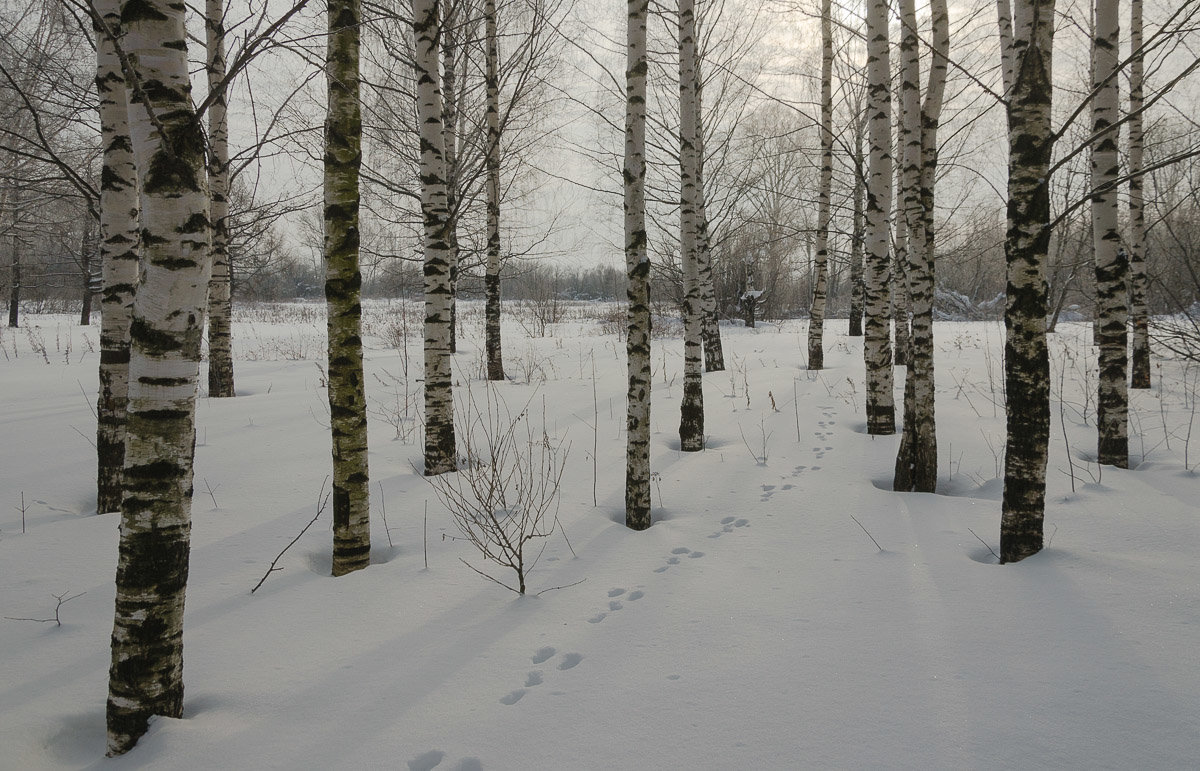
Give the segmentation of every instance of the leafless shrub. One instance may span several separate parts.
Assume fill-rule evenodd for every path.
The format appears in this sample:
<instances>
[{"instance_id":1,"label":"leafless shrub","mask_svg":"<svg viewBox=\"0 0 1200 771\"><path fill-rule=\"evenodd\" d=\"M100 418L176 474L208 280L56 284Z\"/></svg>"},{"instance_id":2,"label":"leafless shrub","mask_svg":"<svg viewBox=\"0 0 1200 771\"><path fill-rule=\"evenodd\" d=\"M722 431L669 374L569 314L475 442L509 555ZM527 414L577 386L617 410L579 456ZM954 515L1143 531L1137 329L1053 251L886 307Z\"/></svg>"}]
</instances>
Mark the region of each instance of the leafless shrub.
<instances>
[{"instance_id":1,"label":"leafless shrub","mask_svg":"<svg viewBox=\"0 0 1200 771\"><path fill-rule=\"evenodd\" d=\"M440 501L450 511L460 532L489 563L516 573L515 587L464 560L474 572L521 595L526 593L528 574L533 570L545 546L544 541L559 528L557 513L559 485L569 448L546 433L544 410L540 427L535 427L530 419L528 402L514 418L496 389L488 385L481 408L470 389L458 431L466 457L457 472L426 478ZM531 543L543 541L534 554Z\"/></svg>"}]
</instances>

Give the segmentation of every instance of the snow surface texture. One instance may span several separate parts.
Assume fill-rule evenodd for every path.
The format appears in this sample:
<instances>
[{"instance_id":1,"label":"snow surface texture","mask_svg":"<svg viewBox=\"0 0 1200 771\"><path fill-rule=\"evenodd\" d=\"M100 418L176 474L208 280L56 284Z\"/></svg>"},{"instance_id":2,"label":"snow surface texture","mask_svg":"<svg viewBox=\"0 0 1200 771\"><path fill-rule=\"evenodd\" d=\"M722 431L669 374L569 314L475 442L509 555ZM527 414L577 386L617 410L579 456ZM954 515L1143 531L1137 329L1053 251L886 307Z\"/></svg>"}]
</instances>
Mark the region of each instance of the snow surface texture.
<instances>
[{"instance_id":1,"label":"snow surface texture","mask_svg":"<svg viewBox=\"0 0 1200 771\"><path fill-rule=\"evenodd\" d=\"M577 557L556 532L530 577L531 592L568 587L521 599L474 574L459 558L487 571L450 519L420 475L418 308L370 305L367 317L374 563L367 571L331 579L329 512L288 552L256 595L249 594L272 560L312 517L330 464L322 369L323 307L296 305L241 310L234 328L239 397L200 401L191 568L185 628L185 719L159 719L128 757L101 763L119 516L93 516L96 329L75 327L67 316L26 316L27 329L0 333L0 616L53 619L57 595L86 593L60 607L61 624L0 619L0 768L794 769L799 768L1194 768L1200 755L1200 481L1192 471L1200 460L1200 428L1191 436L1200 371L1164 361L1149 392L1132 392L1131 471L1094 464L1094 358L1086 325L1066 325L1054 339L1054 420L1047 507L1048 549L1022 564L1001 567L972 531L996 549L1003 442L1002 328L995 322L937 324L940 494L897 494L889 490L898 436L871 438L864 429L861 340L846 338L845 322L829 323L825 372L806 371L804 323L724 328L728 372L705 375L708 450L684 456L676 448L683 343L677 338L655 340L653 528L640 534L623 528L624 345L592 309L575 305L540 338L526 335L538 326L505 318L507 382L497 387L514 412L526 403L551 436L571 444L558 515ZM466 305L455 380L480 390L482 307Z\"/></svg>"}]
</instances>

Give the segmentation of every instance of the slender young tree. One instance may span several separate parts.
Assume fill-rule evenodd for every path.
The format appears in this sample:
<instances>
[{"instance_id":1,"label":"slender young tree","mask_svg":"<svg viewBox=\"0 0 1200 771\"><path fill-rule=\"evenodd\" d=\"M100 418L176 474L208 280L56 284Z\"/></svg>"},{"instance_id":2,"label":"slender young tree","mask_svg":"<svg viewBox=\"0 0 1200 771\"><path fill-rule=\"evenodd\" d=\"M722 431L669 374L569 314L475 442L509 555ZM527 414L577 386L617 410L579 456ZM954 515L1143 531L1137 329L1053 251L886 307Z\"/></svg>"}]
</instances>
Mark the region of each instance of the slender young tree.
<instances>
[{"instance_id":1,"label":"slender young tree","mask_svg":"<svg viewBox=\"0 0 1200 771\"><path fill-rule=\"evenodd\" d=\"M699 158L696 53L694 0L678 0L679 57L681 205L680 248L684 282L684 383L681 404L680 438L682 452L702 451L704 444L704 421L702 339L701 334L703 307L697 254L700 240L699 190L698 185Z\"/></svg>"},{"instance_id":2,"label":"slender young tree","mask_svg":"<svg viewBox=\"0 0 1200 771\"><path fill-rule=\"evenodd\" d=\"M1131 387L1135 389L1148 389L1151 385L1149 324L1146 295L1148 286L1145 262L1146 244L1146 230L1142 173L1144 168L1144 137L1142 111L1144 98L1143 0L1130 0L1130 41L1131 55L1129 79L1128 160L1129 183L1128 188L1129 201L1128 208L1129 230L1128 247L1129 269L1129 311L1132 321Z\"/></svg>"},{"instance_id":3,"label":"slender young tree","mask_svg":"<svg viewBox=\"0 0 1200 771\"><path fill-rule=\"evenodd\" d=\"M99 383L97 406L97 514L118 511L121 507L130 348L130 323L139 263L139 210L137 180L128 122L129 108L125 78L113 40L120 35L120 0L101 0L95 4L96 19L97 65L96 81L103 157L102 162L100 200L100 256L102 276Z\"/></svg>"},{"instance_id":4,"label":"slender young tree","mask_svg":"<svg viewBox=\"0 0 1200 771\"><path fill-rule=\"evenodd\" d=\"M486 171L487 260L485 276L485 339L488 380L504 380L501 328L501 290L500 277L501 259L500 218L500 173L501 169L500 140L499 36L497 30L497 13L495 0L484 0L484 11L486 62L485 76L487 141L485 162Z\"/></svg>"},{"instance_id":5,"label":"slender young tree","mask_svg":"<svg viewBox=\"0 0 1200 771\"><path fill-rule=\"evenodd\" d=\"M821 30L822 50L821 73L820 142L821 163L818 198L817 227L815 237L815 277L808 335L808 369L819 370L824 369L823 348L823 336L827 294L828 260L833 161L832 115L833 111L832 88L833 45L832 38L832 0L821 0Z\"/></svg>"},{"instance_id":6,"label":"slender young tree","mask_svg":"<svg viewBox=\"0 0 1200 771\"><path fill-rule=\"evenodd\" d=\"M369 488L367 422L361 327L359 232L361 144L362 130L359 67L361 0L328 0L327 86L328 112L325 127L324 208L328 350L328 382L333 468L333 575L339 576L368 566L370 557Z\"/></svg>"},{"instance_id":7,"label":"slender young tree","mask_svg":"<svg viewBox=\"0 0 1200 771\"><path fill-rule=\"evenodd\" d=\"M866 213L866 256L864 270L866 405L868 434L886 435L895 433L892 356L890 338L889 297L888 286L891 270L889 219L892 195L890 64L887 0L869 0L867 10L868 123L870 148Z\"/></svg>"},{"instance_id":8,"label":"slender young tree","mask_svg":"<svg viewBox=\"0 0 1200 771\"><path fill-rule=\"evenodd\" d=\"M909 42L908 49L902 44L905 124L909 124L904 150L905 204L910 246L907 255L907 276L912 314L912 332L905 386L903 433L895 466L894 489L933 493L937 480L937 458L933 329L933 306L936 245L933 220L938 149L937 135L946 80L949 49L949 18L946 0L932 0L930 7L932 53L924 102L920 101L915 2L911 0L901 0L902 33ZM917 115L910 123L909 109Z\"/></svg>"},{"instance_id":9,"label":"slender young tree","mask_svg":"<svg viewBox=\"0 0 1200 771\"><path fill-rule=\"evenodd\" d=\"M849 316L849 337L863 337L864 295L865 188L865 159L863 153L865 110L861 119L855 120L855 132L853 138L853 153L852 162L853 182L851 191L852 205L850 244L850 276L851 292Z\"/></svg>"},{"instance_id":10,"label":"slender young tree","mask_svg":"<svg viewBox=\"0 0 1200 771\"><path fill-rule=\"evenodd\" d=\"M425 475L431 476L456 470L456 456L450 349L452 292L451 287L451 216L448 199L439 59L439 0L413 0L413 19L415 46L414 64L417 86L417 109L420 143L421 204L424 228L425 360Z\"/></svg>"},{"instance_id":11,"label":"slender young tree","mask_svg":"<svg viewBox=\"0 0 1200 771\"><path fill-rule=\"evenodd\" d=\"M462 87L459 71L460 56L459 1L448 0L440 5L442 17L439 29L439 37L442 62L440 70L442 106L443 153L445 174L446 203L449 220L446 242L448 246L450 306L449 337L449 354L457 353L457 292L460 264L458 229L461 200L460 192L459 123L459 103Z\"/></svg>"},{"instance_id":12,"label":"slender young tree","mask_svg":"<svg viewBox=\"0 0 1200 771\"><path fill-rule=\"evenodd\" d=\"M645 151L647 72L647 34L648 0L627 0L627 39L624 180L624 219L625 251L628 280L627 343L628 380L627 403L627 452L625 502L627 527L637 530L645 530L651 525L650 485L650 415L651 397L649 277L650 269L645 218Z\"/></svg>"},{"instance_id":13,"label":"slender young tree","mask_svg":"<svg viewBox=\"0 0 1200 771\"><path fill-rule=\"evenodd\" d=\"M1098 438L1098 462L1128 468L1128 442L1127 425L1128 395L1127 384L1128 356L1127 255L1121 247L1116 180L1119 175L1118 82L1117 77L1119 33L1118 0L1096 0L1093 54L1093 141L1091 157L1092 213L1096 279L1099 359L1097 414Z\"/></svg>"},{"instance_id":14,"label":"slender young tree","mask_svg":"<svg viewBox=\"0 0 1200 771\"><path fill-rule=\"evenodd\" d=\"M1014 79L1008 106L1009 142L1009 170L1006 249L1007 277L1005 320L1006 443L999 559L1004 563L1020 561L1042 549L1046 472L1050 422L1049 407L1049 361L1046 337L1047 291L1045 273L1050 237L1049 171L1055 140L1051 121L1053 32L1055 0L1013 0L1013 43Z\"/></svg>"},{"instance_id":15,"label":"slender young tree","mask_svg":"<svg viewBox=\"0 0 1200 771\"><path fill-rule=\"evenodd\" d=\"M208 290L208 335L209 351L208 392L210 397L231 397L235 395L231 340L231 269L229 243L229 189L230 185L225 55L224 0L206 0L206 33L207 55L206 69L209 89L214 96L208 102L208 170L211 200L212 244L212 274Z\"/></svg>"},{"instance_id":16,"label":"slender young tree","mask_svg":"<svg viewBox=\"0 0 1200 771\"><path fill-rule=\"evenodd\" d=\"M181 717L183 704L182 639L184 596L188 572L197 384L209 266L209 230L203 130L191 99L184 5L166 0L126 0L121 7L123 49L137 70L136 103L130 111L130 134L141 186L143 264L132 312L125 469L107 711L107 754L118 755L130 750L146 731L150 716Z\"/></svg>"}]
</instances>

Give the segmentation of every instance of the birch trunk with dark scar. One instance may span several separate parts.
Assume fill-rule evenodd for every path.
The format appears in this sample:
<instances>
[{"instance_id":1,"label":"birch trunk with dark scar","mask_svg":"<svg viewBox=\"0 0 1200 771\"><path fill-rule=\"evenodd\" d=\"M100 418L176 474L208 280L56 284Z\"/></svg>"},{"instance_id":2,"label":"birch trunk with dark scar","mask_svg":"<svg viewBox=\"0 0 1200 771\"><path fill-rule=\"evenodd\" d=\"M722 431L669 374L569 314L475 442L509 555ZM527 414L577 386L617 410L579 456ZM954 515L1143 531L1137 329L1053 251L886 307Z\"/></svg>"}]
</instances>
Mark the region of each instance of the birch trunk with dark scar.
<instances>
[{"instance_id":1,"label":"birch trunk with dark scar","mask_svg":"<svg viewBox=\"0 0 1200 771\"><path fill-rule=\"evenodd\" d=\"M893 265L893 279L890 284L892 316L894 332L894 366L907 367L911 344L909 311L910 313L908 264L909 236L902 211L897 211L893 225L894 234L893 239L894 256Z\"/></svg>"},{"instance_id":2,"label":"birch trunk with dark scar","mask_svg":"<svg viewBox=\"0 0 1200 771\"><path fill-rule=\"evenodd\" d=\"M627 0L627 42L625 148L623 171L625 255L628 279L627 354L628 376L627 407L627 449L625 503L627 527L643 531L651 525L650 484L650 433L651 379L650 355L649 260L645 219L645 152L648 0Z\"/></svg>"},{"instance_id":3,"label":"birch trunk with dark scar","mask_svg":"<svg viewBox=\"0 0 1200 771\"><path fill-rule=\"evenodd\" d=\"M417 109L421 155L420 162L421 198L424 233L424 283L425 305L424 339L425 475L431 476L456 470L456 460L450 357L451 293L451 224L448 203L439 67L439 0L415 0L413 7L415 46L414 64L417 84Z\"/></svg>"},{"instance_id":4,"label":"birch trunk with dark scar","mask_svg":"<svg viewBox=\"0 0 1200 771\"><path fill-rule=\"evenodd\" d=\"M1055 137L1051 121L1054 0L1013 0L1014 82L1008 108L1009 138L1009 171L1006 248L1007 278L1005 321L1006 444L999 559L1004 563L1020 561L1042 549L1046 473L1049 433L1049 362L1046 335L1047 291L1045 272L1050 236L1049 172Z\"/></svg>"},{"instance_id":5,"label":"birch trunk with dark scar","mask_svg":"<svg viewBox=\"0 0 1200 771\"><path fill-rule=\"evenodd\" d=\"M678 0L679 61L681 202L680 207L681 228L680 233L681 256L684 284L684 377L679 434L681 452L702 451L704 444L704 420L702 344L701 333L703 307L698 266L699 233L698 176L699 165L696 54L694 0Z\"/></svg>"},{"instance_id":6,"label":"birch trunk with dark scar","mask_svg":"<svg viewBox=\"0 0 1200 771\"><path fill-rule=\"evenodd\" d=\"M1144 137L1142 111L1144 100L1143 1L1130 0L1130 39L1131 55L1129 81L1129 106L1130 114L1128 122L1129 222L1128 254L1130 279L1129 310L1132 322L1131 388L1146 389L1151 387L1150 364L1150 347L1147 299L1148 283L1145 264L1146 236L1142 171L1144 167Z\"/></svg>"},{"instance_id":7,"label":"birch trunk with dark scar","mask_svg":"<svg viewBox=\"0 0 1200 771\"><path fill-rule=\"evenodd\" d=\"M210 275L208 203L203 131L191 99L184 6L167 0L130 0L122 5L123 48L135 67L144 100L129 112L134 161L140 172L143 266L132 311L124 482L107 710L107 754L118 755L130 750L147 729L150 716L181 717L183 703L182 658L184 595L188 573L196 398L207 286Z\"/></svg>"},{"instance_id":8,"label":"birch trunk with dark scar","mask_svg":"<svg viewBox=\"0 0 1200 771\"><path fill-rule=\"evenodd\" d=\"M1002 93L1005 97L1009 97L1011 93L1015 76L1014 69L1012 10L1009 0L996 0L997 8L997 22L1001 63L1001 73Z\"/></svg>"},{"instance_id":9,"label":"birch trunk with dark scar","mask_svg":"<svg viewBox=\"0 0 1200 771\"><path fill-rule=\"evenodd\" d=\"M866 373L866 408L868 433L874 435L893 434L895 429L892 358L888 287L891 271L889 220L892 192L890 57L886 0L869 0L867 12L868 126L870 147L866 215L866 248L864 292L865 318L864 358Z\"/></svg>"},{"instance_id":10,"label":"birch trunk with dark scar","mask_svg":"<svg viewBox=\"0 0 1200 771\"><path fill-rule=\"evenodd\" d=\"M910 107L916 112L905 148L906 188L914 182L906 208L909 231L908 282L912 319L912 331L905 388L905 422L895 468L894 489L923 492L935 492L937 479L937 458L933 329L933 307L936 246L934 236L935 183L937 162L937 137L947 72L949 48L949 15L945 0L932 0L930 7L932 54L924 103L920 103L915 2L904 0L901 5L902 25L907 35L910 29L912 40L902 79L906 82L912 77L913 87L905 89L906 124Z\"/></svg>"},{"instance_id":11,"label":"birch trunk with dark scar","mask_svg":"<svg viewBox=\"0 0 1200 771\"><path fill-rule=\"evenodd\" d=\"M1128 468L1127 414L1128 410L1127 258L1120 241L1116 180L1119 174L1118 83L1117 75L1119 32L1118 0L1096 0L1095 8L1093 130L1091 182L1094 193L1092 199L1093 240L1095 253L1099 359L1097 414L1098 438L1098 462Z\"/></svg>"},{"instance_id":12,"label":"birch trunk with dark scar","mask_svg":"<svg viewBox=\"0 0 1200 771\"><path fill-rule=\"evenodd\" d=\"M328 351L328 380L333 470L333 575L338 576L369 566L370 556L369 487L367 420L361 330L361 275L359 263L360 228L359 223L362 120L360 94L359 61L361 0L329 0L327 69L328 111L325 130L324 206Z\"/></svg>"},{"instance_id":13,"label":"birch trunk with dark scar","mask_svg":"<svg viewBox=\"0 0 1200 771\"><path fill-rule=\"evenodd\" d=\"M129 129L129 106L125 78L113 40L105 30L97 29L97 87L102 150L100 202L100 255L102 275L99 386L97 405L97 513L115 512L121 509L130 349L130 323L136 283L138 279L140 229L137 178ZM120 35L119 0L102 0L94 6L109 33Z\"/></svg>"},{"instance_id":14,"label":"birch trunk with dark scar","mask_svg":"<svg viewBox=\"0 0 1200 771\"><path fill-rule=\"evenodd\" d=\"M821 37L822 43L821 84L820 141L821 161L818 198L817 227L815 238L815 276L808 337L808 369L813 370L823 370L823 336L827 294L828 268L828 250L830 223L833 153L832 116L832 68L833 56L832 33L832 0L821 0Z\"/></svg>"},{"instance_id":15,"label":"birch trunk with dark scar","mask_svg":"<svg viewBox=\"0 0 1200 771\"><path fill-rule=\"evenodd\" d=\"M501 301L500 268L501 245L500 232L500 141L501 137L499 113L499 57L496 7L495 0L485 0L484 7L486 57L485 81L487 105L486 109L487 143L486 157L487 261L485 276L485 339L487 366L487 379L495 381L504 379L501 330Z\"/></svg>"},{"instance_id":16,"label":"birch trunk with dark scar","mask_svg":"<svg viewBox=\"0 0 1200 771\"><path fill-rule=\"evenodd\" d=\"M209 353L208 392L210 397L231 397L235 395L231 340L231 270L228 223L229 206L228 199L230 185L226 88L223 82L226 75L224 16L224 0L206 0L207 81L210 91L215 95L208 105L208 168L211 202L212 242L212 274L208 290L208 333Z\"/></svg>"}]
</instances>

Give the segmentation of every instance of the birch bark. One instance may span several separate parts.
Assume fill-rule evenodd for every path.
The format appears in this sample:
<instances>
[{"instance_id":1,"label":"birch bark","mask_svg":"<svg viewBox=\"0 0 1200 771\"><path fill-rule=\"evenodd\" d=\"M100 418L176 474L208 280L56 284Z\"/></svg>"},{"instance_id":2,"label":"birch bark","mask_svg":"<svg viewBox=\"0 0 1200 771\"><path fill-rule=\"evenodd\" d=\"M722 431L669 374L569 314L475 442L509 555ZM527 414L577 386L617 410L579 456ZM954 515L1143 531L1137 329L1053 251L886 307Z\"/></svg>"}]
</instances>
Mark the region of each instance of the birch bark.
<instances>
[{"instance_id":1,"label":"birch bark","mask_svg":"<svg viewBox=\"0 0 1200 771\"><path fill-rule=\"evenodd\" d=\"M209 227L203 132L191 99L184 6L169 0L127 0L122 4L123 47L137 73L139 89L129 117L133 152L140 176L143 262L130 322L130 359L124 482L107 710L107 753L116 756L129 750L145 732L151 715L182 716L182 624L188 567L197 385L207 286L209 278Z\"/></svg>"},{"instance_id":2,"label":"birch bark","mask_svg":"<svg viewBox=\"0 0 1200 771\"><path fill-rule=\"evenodd\" d=\"M681 452L702 451L704 443L704 422L702 340L702 320L703 306L697 256L700 244L698 115L694 0L678 0L680 125L681 217L680 244L684 283L684 378L680 425Z\"/></svg>"},{"instance_id":3,"label":"birch bark","mask_svg":"<svg viewBox=\"0 0 1200 771\"><path fill-rule=\"evenodd\" d=\"M487 264L485 274L485 339L488 380L505 380L503 362L501 329L500 240L500 142L501 138L499 96L499 41L497 29L497 13L495 0L484 0L486 61L485 82L487 103L486 112L487 138L486 154Z\"/></svg>"},{"instance_id":4,"label":"birch bark","mask_svg":"<svg viewBox=\"0 0 1200 771\"><path fill-rule=\"evenodd\" d=\"M368 566L370 557L369 484L367 420L361 332L361 276L359 264L359 230L361 147L362 128L359 69L361 0L328 0L329 29L327 63L328 113L325 129L324 206L328 351L328 391L332 445L333 479L333 537L332 575L339 576Z\"/></svg>"},{"instance_id":5,"label":"birch bark","mask_svg":"<svg viewBox=\"0 0 1200 771\"><path fill-rule=\"evenodd\" d=\"M627 41L624 179L624 215L625 251L628 280L628 315L627 348L628 383L627 400L627 453L625 503L627 527L642 531L651 525L649 445L651 382L650 352L649 261L645 220L645 152L648 0L627 0Z\"/></svg>"},{"instance_id":6,"label":"birch bark","mask_svg":"<svg viewBox=\"0 0 1200 771\"><path fill-rule=\"evenodd\" d=\"M120 36L120 0L98 0L94 8L104 24L97 24L97 87L103 159L102 163L100 201L100 255L102 275L99 386L97 406L97 513L115 512L121 509L130 349L129 332L135 288L138 277L140 228L137 178L129 129L129 107L125 79L112 35Z\"/></svg>"},{"instance_id":7,"label":"birch bark","mask_svg":"<svg viewBox=\"0 0 1200 771\"><path fill-rule=\"evenodd\" d=\"M864 291L865 323L864 357L866 372L866 408L868 434L886 435L895 433L892 357L890 338L889 297L888 286L891 270L889 219L892 195L890 64L890 47L888 35L888 12L886 0L869 0L867 11L868 122L870 147L866 215L866 250Z\"/></svg>"},{"instance_id":8,"label":"birch bark","mask_svg":"<svg viewBox=\"0 0 1200 771\"><path fill-rule=\"evenodd\" d=\"M823 336L827 294L828 264L833 155L832 112L832 71L833 55L832 32L832 0L821 0L821 32L822 48L821 71L820 145L821 161L818 198L817 227L815 239L815 276L808 337L808 369L813 370L823 370Z\"/></svg>"},{"instance_id":9,"label":"birch bark","mask_svg":"<svg viewBox=\"0 0 1200 771\"><path fill-rule=\"evenodd\" d=\"M1119 13L1117 0L1096 0L1093 54L1094 87L1093 94L1093 139L1091 167L1093 239L1095 253L1099 359L1097 414L1098 438L1098 462L1128 468L1128 441L1127 428L1128 394L1127 386L1128 356L1127 255L1121 247L1116 181L1119 174L1118 141L1118 77Z\"/></svg>"},{"instance_id":10,"label":"birch bark","mask_svg":"<svg viewBox=\"0 0 1200 771\"><path fill-rule=\"evenodd\" d=\"M1145 263L1146 249L1146 231L1142 172L1144 168L1144 137L1142 111L1144 100L1143 0L1130 0L1130 39L1131 55L1129 81L1128 164L1129 182L1129 247L1128 251L1130 280L1129 311L1132 321L1131 388L1146 389L1151 387L1148 312L1146 297L1148 285Z\"/></svg>"},{"instance_id":11,"label":"birch bark","mask_svg":"<svg viewBox=\"0 0 1200 771\"><path fill-rule=\"evenodd\" d=\"M417 106L421 155L421 198L424 228L425 358L425 475L430 476L455 470L457 461L454 434L450 350L452 293L451 288L451 221L448 198L439 68L439 0L413 0L413 19L415 42L414 64L417 83Z\"/></svg>"},{"instance_id":12,"label":"birch bark","mask_svg":"<svg viewBox=\"0 0 1200 771\"><path fill-rule=\"evenodd\" d=\"M208 105L208 170L211 201L212 245L212 274L208 290L208 340L209 346L208 393L210 397L231 397L235 395L231 340L232 290L228 221L229 210L228 199L230 184L226 87L223 82L226 75L224 12L224 0L206 0L207 79L210 92L217 94Z\"/></svg>"},{"instance_id":13,"label":"birch bark","mask_svg":"<svg viewBox=\"0 0 1200 771\"><path fill-rule=\"evenodd\" d=\"M1006 249L1007 279L1005 319L1006 441L1000 544L1001 563L1018 562L1042 549L1046 470L1049 435L1049 362L1046 338L1047 290L1045 272L1050 236L1049 172L1055 137L1051 121L1054 0L1013 0L1014 82L1008 108L1009 136L1009 170Z\"/></svg>"}]
</instances>

